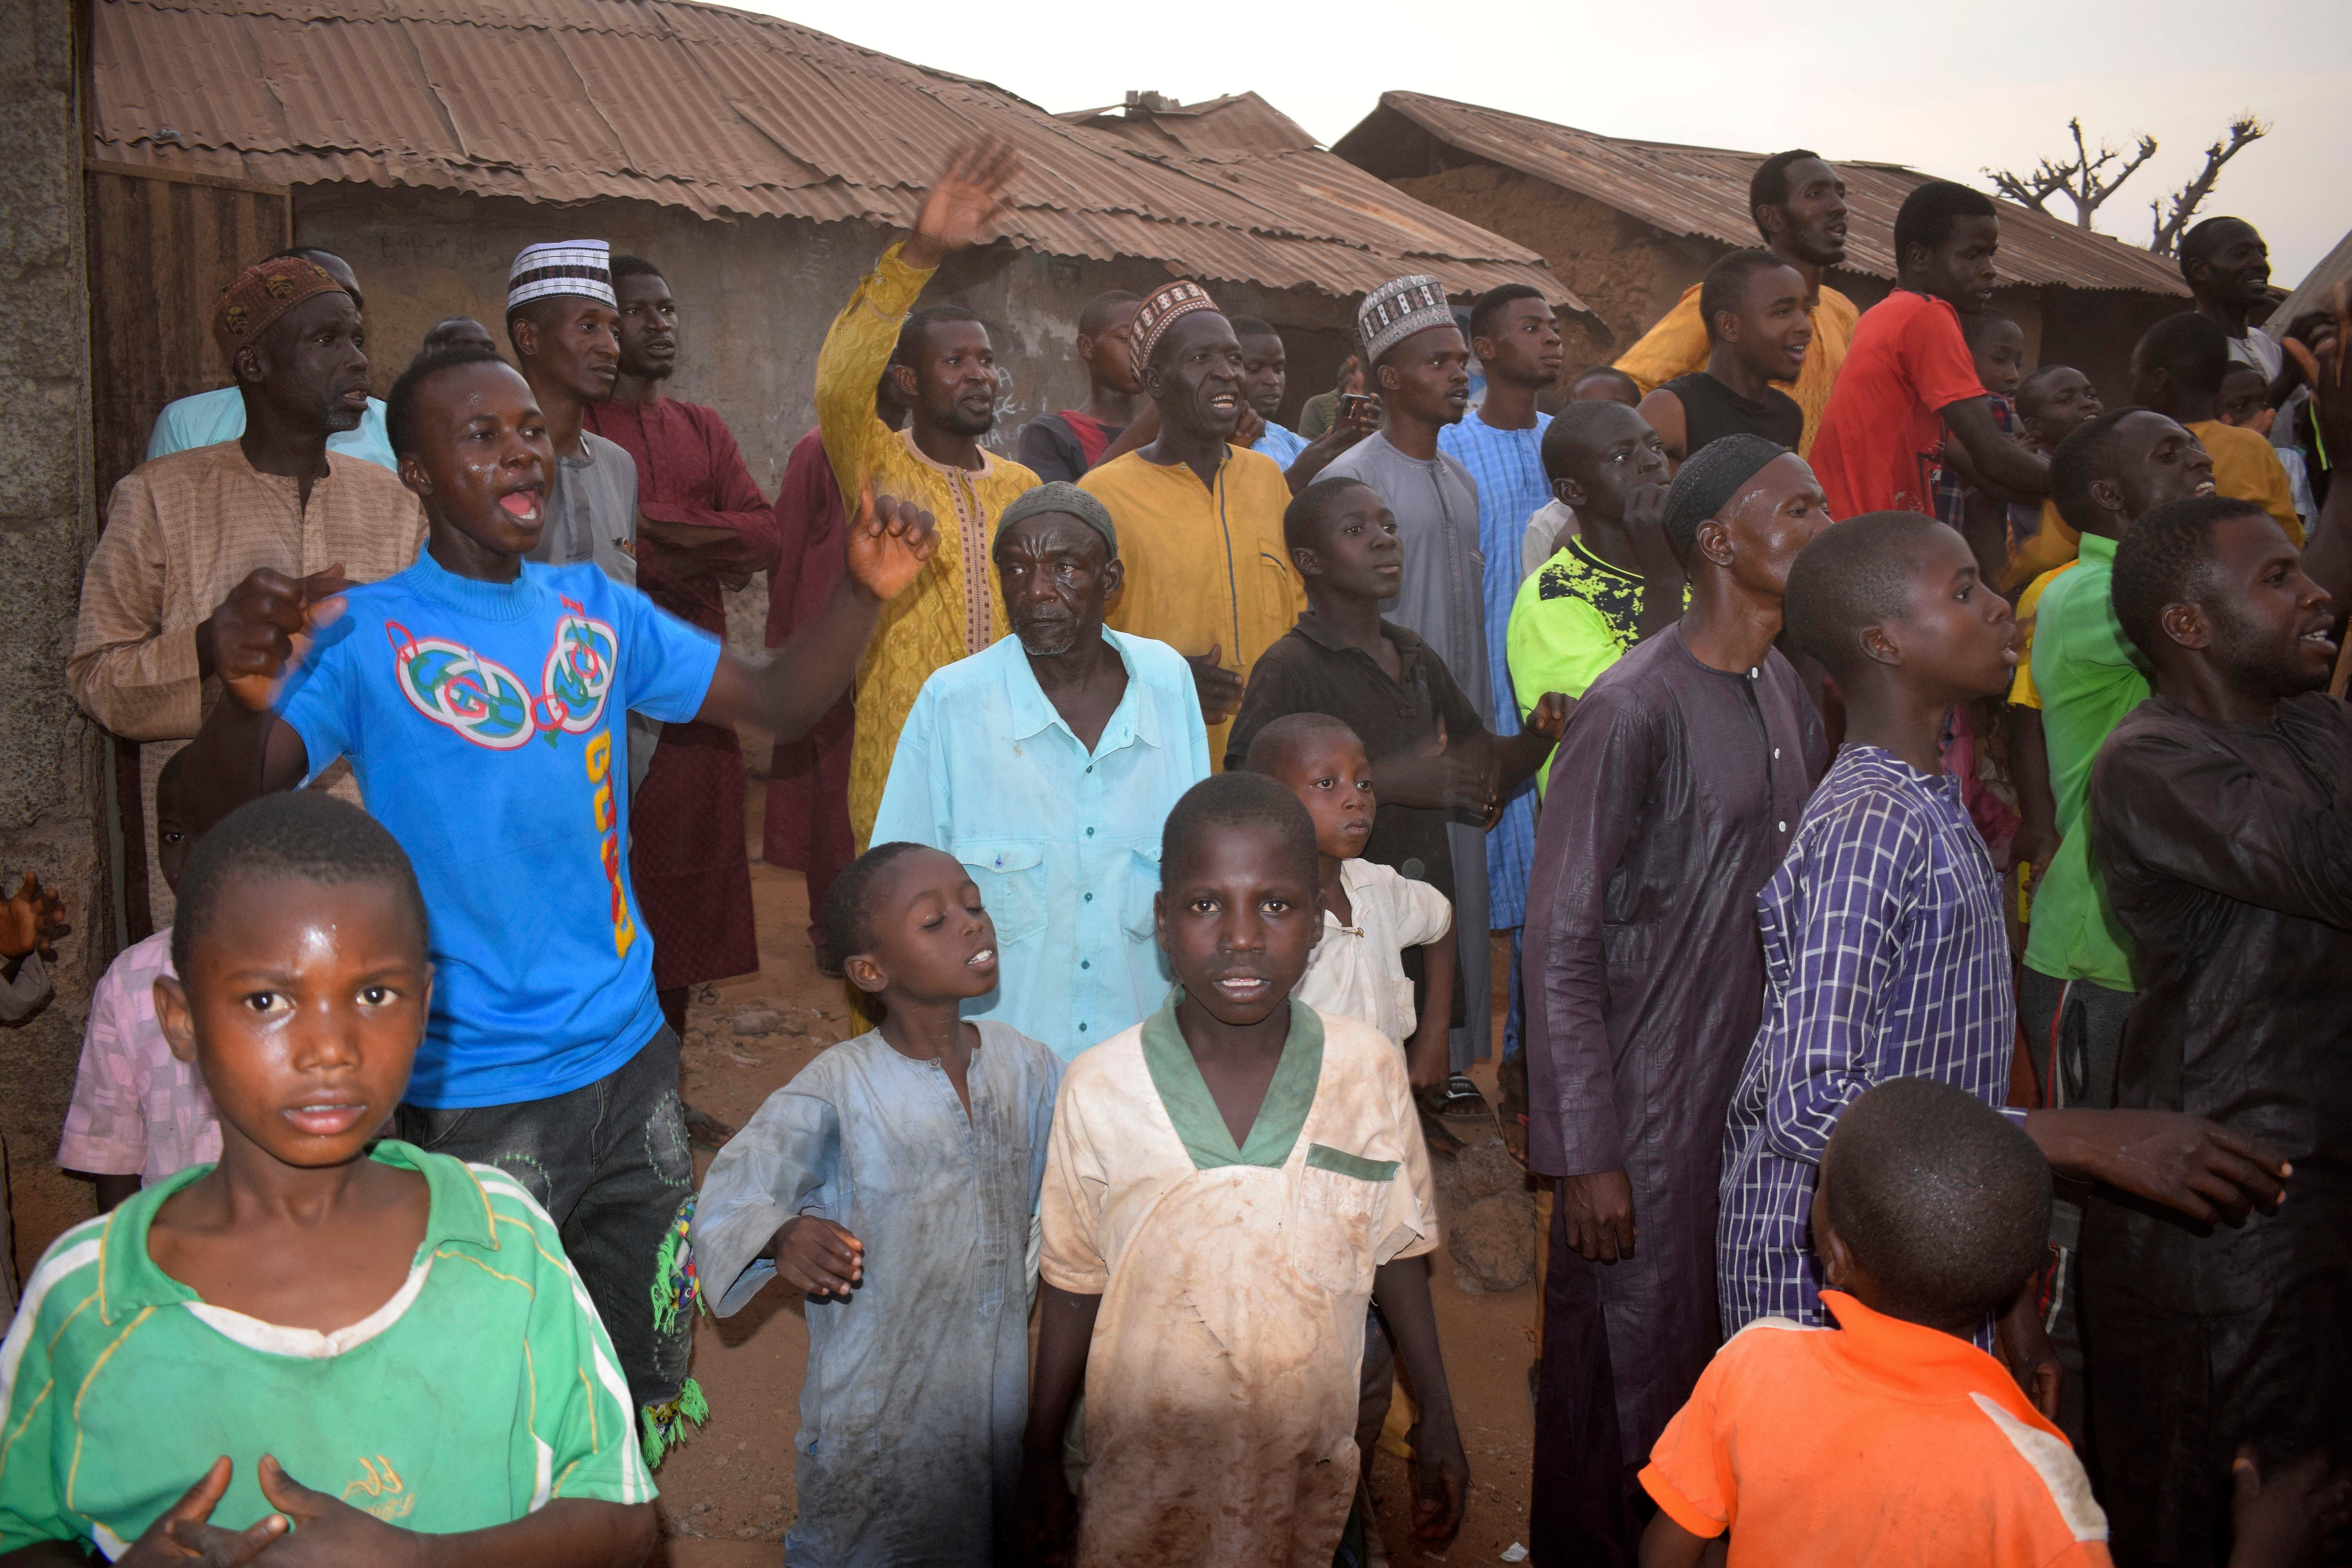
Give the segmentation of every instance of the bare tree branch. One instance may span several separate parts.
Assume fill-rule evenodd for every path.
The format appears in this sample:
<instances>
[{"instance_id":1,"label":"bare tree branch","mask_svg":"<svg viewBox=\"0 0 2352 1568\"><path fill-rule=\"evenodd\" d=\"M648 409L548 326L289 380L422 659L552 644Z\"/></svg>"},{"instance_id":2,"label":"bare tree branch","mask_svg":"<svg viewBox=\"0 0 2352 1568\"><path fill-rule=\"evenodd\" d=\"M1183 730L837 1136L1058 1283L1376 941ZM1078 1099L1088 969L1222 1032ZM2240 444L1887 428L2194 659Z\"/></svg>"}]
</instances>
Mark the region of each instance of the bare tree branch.
<instances>
[{"instance_id":1,"label":"bare tree branch","mask_svg":"<svg viewBox=\"0 0 2352 1568\"><path fill-rule=\"evenodd\" d=\"M2272 128L2250 110L2234 118L2228 128L2226 142L2219 140L2206 150L2205 163L2200 173L2169 198L2169 213L2164 202L2151 202L2153 237L2148 248L2162 257L2175 254L2179 240L2212 189L2223 165L2245 147L2267 135Z\"/></svg>"},{"instance_id":2,"label":"bare tree branch","mask_svg":"<svg viewBox=\"0 0 2352 1568\"><path fill-rule=\"evenodd\" d=\"M2021 176L2011 171L1983 170L1998 192L2038 211L2048 212L2047 199L2063 191L2074 205L2076 226L2088 229L2097 208L2158 150L2157 139L2142 133L2134 154L2110 176L2103 173L2123 154L2104 143L2095 157L2089 152L2078 116L2067 123L2074 147L2074 157L2061 162L2045 157L2031 174Z\"/></svg>"}]
</instances>

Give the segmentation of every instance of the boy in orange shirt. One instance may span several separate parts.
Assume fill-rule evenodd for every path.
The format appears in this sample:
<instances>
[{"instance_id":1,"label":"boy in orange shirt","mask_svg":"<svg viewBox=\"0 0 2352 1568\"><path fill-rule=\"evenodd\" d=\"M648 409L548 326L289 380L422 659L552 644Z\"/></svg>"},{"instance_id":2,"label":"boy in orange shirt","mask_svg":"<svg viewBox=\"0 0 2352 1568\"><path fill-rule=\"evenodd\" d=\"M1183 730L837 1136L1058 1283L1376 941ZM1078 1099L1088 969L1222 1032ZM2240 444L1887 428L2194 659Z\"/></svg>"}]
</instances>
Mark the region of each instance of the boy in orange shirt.
<instances>
[{"instance_id":1,"label":"boy in orange shirt","mask_svg":"<svg viewBox=\"0 0 2352 1568\"><path fill-rule=\"evenodd\" d=\"M1967 1092L1930 1079L1890 1079L1848 1106L1829 1140L1811 1210L1813 1244L1831 1285L1822 1295L1839 1329L1806 1329L1780 1317L1759 1318L1721 1348L1638 1479L1660 1509L1641 1542L1641 1568L1693 1568L1728 1530L1727 1568L1801 1563L1863 1563L1893 1568L2107 1568L2106 1521L2072 1447L2000 1363L1970 1342L1979 1323L2008 1308L2044 1256L2053 1194L2048 1161L2020 1129ZM2250 1456L2240 1455L2232 1568L2294 1562L2314 1531L2341 1521L2343 1487L2322 1487L2320 1466L2305 1465L2264 1487Z\"/></svg>"}]
</instances>

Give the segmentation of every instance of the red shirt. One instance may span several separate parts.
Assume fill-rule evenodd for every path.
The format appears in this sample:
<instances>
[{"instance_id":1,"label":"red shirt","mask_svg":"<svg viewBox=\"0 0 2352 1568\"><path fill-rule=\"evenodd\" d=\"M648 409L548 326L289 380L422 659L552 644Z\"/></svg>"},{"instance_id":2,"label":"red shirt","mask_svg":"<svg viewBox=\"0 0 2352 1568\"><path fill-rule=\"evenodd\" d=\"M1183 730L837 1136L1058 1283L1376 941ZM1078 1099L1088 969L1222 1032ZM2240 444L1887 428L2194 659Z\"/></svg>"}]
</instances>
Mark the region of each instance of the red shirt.
<instances>
[{"instance_id":1,"label":"red shirt","mask_svg":"<svg viewBox=\"0 0 2352 1568\"><path fill-rule=\"evenodd\" d=\"M1757 1320L1721 1348L1657 1443L1639 1481L1665 1513L1690 1533L1707 1539L1729 1531L1728 1568L1769 1568L1793 1563L1865 1564L1884 1568L2109 1568L2105 1519L2065 1437L2027 1401L2011 1373L1985 1352L1953 1335L1872 1311L1843 1291L1822 1290L1822 1300L1842 1327L1811 1330L1775 1317Z\"/></svg>"},{"instance_id":2,"label":"red shirt","mask_svg":"<svg viewBox=\"0 0 2352 1568\"><path fill-rule=\"evenodd\" d=\"M1898 288L1862 315L1822 418L1809 460L1823 488L1830 514L1838 520L1876 510L1908 510L1935 516L1933 486L1938 474L1944 430L1940 411L1959 401L1986 396L1953 306L1946 300Z\"/></svg>"}]
</instances>

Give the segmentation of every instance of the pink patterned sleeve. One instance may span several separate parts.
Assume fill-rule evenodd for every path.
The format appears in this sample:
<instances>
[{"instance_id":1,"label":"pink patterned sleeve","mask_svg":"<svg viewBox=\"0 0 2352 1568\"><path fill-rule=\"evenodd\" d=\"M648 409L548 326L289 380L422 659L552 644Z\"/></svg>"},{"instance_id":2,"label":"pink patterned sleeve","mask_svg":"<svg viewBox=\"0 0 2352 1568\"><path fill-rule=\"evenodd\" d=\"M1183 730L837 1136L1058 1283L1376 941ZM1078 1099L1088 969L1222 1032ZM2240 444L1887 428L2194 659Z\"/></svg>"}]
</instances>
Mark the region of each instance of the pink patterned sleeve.
<instances>
[{"instance_id":1,"label":"pink patterned sleeve","mask_svg":"<svg viewBox=\"0 0 2352 1568\"><path fill-rule=\"evenodd\" d=\"M140 1174L144 1165L147 1140L138 1067L131 1047L143 1016L147 1027L154 1027L151 974L140 973L146 984L128 984L124 963L120 960L104 973L93 993L89 1018L57 1161L62 1168L94 1174Z\"/></svg>"}]
</instances>

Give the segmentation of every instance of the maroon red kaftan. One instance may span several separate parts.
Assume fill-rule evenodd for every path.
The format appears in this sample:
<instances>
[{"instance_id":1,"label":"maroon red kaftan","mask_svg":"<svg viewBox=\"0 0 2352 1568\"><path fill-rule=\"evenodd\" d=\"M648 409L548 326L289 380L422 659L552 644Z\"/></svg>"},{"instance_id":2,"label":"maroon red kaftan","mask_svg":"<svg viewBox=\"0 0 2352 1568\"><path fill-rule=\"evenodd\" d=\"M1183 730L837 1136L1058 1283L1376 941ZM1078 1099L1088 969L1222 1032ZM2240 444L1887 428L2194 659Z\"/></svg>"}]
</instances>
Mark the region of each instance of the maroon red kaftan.
<instances>
[{"instance_id":1,"label":"maroon red kaftan","mask_svg":"<svg viewBox=\"0 0 2352 1568\"><path fill-rule=\"evenodd\" d=\"M846 799L854 715L852 695L846 690L804 740L775 746L768 787L762 854L765 861L806 873L812 942L820 941L822 903L826 890L855 854ZM810 431L794 448L782 479L775 513L782 551L772 578L765 646L777 648L818 616L845 570L845 516L839 489L816 430Z\"/></svg>"}]
</instances>

